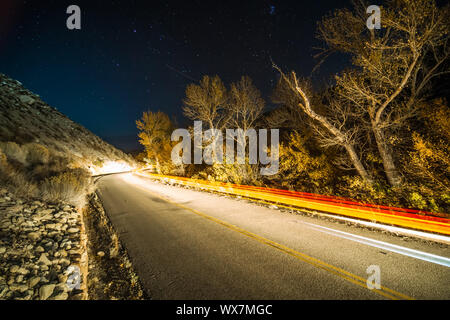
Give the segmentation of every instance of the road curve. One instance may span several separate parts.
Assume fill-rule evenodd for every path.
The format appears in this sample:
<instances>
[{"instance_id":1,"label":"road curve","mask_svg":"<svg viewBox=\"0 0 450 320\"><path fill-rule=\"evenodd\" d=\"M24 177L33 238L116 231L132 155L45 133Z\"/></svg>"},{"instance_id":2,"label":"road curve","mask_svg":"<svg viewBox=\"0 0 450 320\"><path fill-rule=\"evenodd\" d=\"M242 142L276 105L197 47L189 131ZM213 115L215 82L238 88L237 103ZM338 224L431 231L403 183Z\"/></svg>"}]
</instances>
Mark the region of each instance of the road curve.
<instances>
[{"instance_id":1,"label":"road curve","mask_svg":"<svg viewBox=\"0 0 450 320\"><path fill-rule=\"evenodd\" d=\"M311 217L284 212L252 203L221 196L167 185L128 173L102 177L97 182L99 196L112 223L128 251L137 272L149 295L154 299L345 299L450 299L450 254L448 246L401 238L381 233ZM381 288L370 290L366 284L368 266L380 267Z\"/></svg>"}]
</instances>

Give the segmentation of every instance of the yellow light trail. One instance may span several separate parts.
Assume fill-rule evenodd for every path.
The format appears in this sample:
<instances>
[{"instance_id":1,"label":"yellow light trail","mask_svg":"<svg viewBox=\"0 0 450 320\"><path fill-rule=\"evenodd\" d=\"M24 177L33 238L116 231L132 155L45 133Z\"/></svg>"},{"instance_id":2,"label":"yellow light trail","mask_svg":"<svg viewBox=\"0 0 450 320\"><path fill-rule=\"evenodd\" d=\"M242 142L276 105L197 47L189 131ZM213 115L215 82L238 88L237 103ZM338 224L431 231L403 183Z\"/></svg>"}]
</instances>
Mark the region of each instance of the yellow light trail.
<instances>
[{"instance_id":1,"label":"yellow light trail","mask_svg":"<svg viewBox=\"0 0 450 320\"><path fill-rule=\"evenodd\" d=\"M264 188L232 184L180 177L163 175L145 172L138 170L137 172L151 178L210 191L245 197L250 199L261 200L294 208L300 208L350 217L373 222L429 232L450 235L450 219L419 215L420 211L408 209L372 205L354 202L347 199L325 196L297 193L278 189Z\"/></svg>"}]
</instances>

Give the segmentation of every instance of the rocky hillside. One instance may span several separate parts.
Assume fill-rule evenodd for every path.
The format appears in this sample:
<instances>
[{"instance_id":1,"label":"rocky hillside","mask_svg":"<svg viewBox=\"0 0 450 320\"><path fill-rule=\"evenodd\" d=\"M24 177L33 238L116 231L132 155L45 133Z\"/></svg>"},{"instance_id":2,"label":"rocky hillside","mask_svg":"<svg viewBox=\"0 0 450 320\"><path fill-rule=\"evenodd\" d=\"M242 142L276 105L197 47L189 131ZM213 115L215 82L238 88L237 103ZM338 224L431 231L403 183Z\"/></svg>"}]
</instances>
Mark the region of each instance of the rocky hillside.
<instances>
[{"instance_id":1,"label":"rocky hillside","mask_svg":"<svg viewBox=\"0 0 450 320\"><path fill-rule=\"evenodd\" d=\"M89 267L89 252L97 252L91 248L96 244L88 238L81 214L88 209L87 204L88 195L94 193L95 185L92 173L111 172L111 168L117 171L121 171L134 165L132 158L109 144L42 101L39 97L23 87L21 83L0 74L0 300L49 300L86 299L88 295L87 279ZM100 275L109 273L96 266L103 264L91 265L92 273ZM98 231L93 227L90 231L93 240ZM123 264L122 260L115 259L117 265ZM99 258L95 256L91 261L104 257L105 253ZM126 276L135 274L128 272ZM105 285L96 291L104 289Z\"/></svg>"},{"instance_id":2,"label":"rocky hillside","mask_svg":"<svg viewBox=\"0 0 450 320\"><path fill-rule=\"evenodd\" d=\"M88 166L94 163L98 164L107 161L123 160L127 162L133 161L130 157L106 142L79 124L74 122L58 111L41 100L39 96L29 91L19 82L0 73L0 142L12 141L20 145L31 143L38 143L59 154L70 157L71 161Z\"/></svg>"},{"instance_id":3,"label":"rocky hillside","mask_svg":"<svg viewBox=\"0 0 450 320\"><path fill-rule=\"evenodd\" d=\"M52 300L83 299L83 293L81 289L83 282L80 267L86 259L82 254L86 255L81 236L81 221L80 214L74 207L60 203L49 205L40 201L24 202L0 187L0 300L8 299L21 300Z\"/></svg>"}]
</instances>

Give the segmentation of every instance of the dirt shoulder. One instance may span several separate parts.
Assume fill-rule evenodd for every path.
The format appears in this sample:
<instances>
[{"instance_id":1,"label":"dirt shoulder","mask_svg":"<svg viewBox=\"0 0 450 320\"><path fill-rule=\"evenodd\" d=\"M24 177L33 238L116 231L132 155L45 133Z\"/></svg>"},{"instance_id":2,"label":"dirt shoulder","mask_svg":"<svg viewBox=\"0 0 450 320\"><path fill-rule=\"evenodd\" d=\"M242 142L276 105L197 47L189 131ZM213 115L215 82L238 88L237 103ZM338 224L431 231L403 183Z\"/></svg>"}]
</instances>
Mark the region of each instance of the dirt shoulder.
<instances>
[{"instance_id":1,"label":"dirt shoulder","mask_svg":"<svg viewBox=\"0 0 450 320\"><path fill-rule=\"evenodd\" d=\"M88 299L93 300L142 300L151 298L145 292L136 273L135 272L126 250L122 245L104 210L102 204L95 193L89 198L89 204L83 217L88 239L87 244L87 248L89 260L89 271L87 277Z\"/></svg>"}]
</instances>

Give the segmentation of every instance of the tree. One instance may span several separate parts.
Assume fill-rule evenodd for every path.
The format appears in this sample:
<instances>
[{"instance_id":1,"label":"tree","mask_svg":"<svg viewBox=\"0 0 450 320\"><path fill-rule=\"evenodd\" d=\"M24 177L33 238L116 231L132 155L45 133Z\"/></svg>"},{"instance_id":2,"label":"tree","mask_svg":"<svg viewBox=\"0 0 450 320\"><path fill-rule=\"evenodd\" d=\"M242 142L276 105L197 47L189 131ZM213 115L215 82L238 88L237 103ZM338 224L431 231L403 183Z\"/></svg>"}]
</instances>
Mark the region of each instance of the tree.
<instances>
[{"instance_id":1,"label":"tree","mask_svg":"<svg viewBox=\"0 0 450 320\"><path fill-rule=\"evenodd\" d=\"M199 84L191 84L187 86L183 109L185 116L192 120L204 121L209 127L209 129L223 129L227 123L229 114L226 110L226 105L228 96L226 88L222 81L217 75L212 77L205 75L202 79Z\"/></svg>"},{"instance_id":2,"label":"tree","mask_svg":"<svg viewBox=\"0 0 450 320\"><path fill-rule=\"evenodd\" d=\"M164 113L159 111L156 113L149 111L143 113L142 118L136 121L137 128L140 130L139 136L140 140L138 141L145 147L148 159L154 159L159 171L160 170L165 170L169 163L171 158L172 143L171 142L171 135L173 131L173 125L168 116Z\"/></svg>"},{"instance_id":3,"label":"tree","mask_svg":"<svg viewBox=\"0 0 450 320\"><path fill-rule=\"evenodd\" d=\"M448 46L449 14L449 6L438 8L433 0L389 0L382 11L382 30L371 30L366 27L366 9L368 4L362 1L354 2L354 12L344 9L335 11L332 15L325 17L319 25L318 36L326 45L322 53L341 52L350 54L355 68L344 72L336 77L337 89L346 104L352 106L352 112L358 116L360 126L372 132L381 158L387 179L392 186L397 186L403 181L394 161L394 156L388 141L391 130L404 124L406 119L413 116L419 101L425 97L432 79L449 71L444 67L450 53Z\"/></svg>"},{"instance_id":4,"label":"tree","mask_svg":"<svg viewBox=\"0 0 450 320\"><path fill-rule=\"evenodd\" d=\"M259 169L257 163L251 163L257 159L250 159L247 155L242 156L242 152L246 153L252 151L256 154L256 149L250 150L251 142L255 148L257 141L257 136L255 128L257 120L261 117L265 104L258 89L254 86L250 77L246 76L242 76L238 82L231 84L227 106L228 117L227 126L228 129L235 129L232 137L236 143L236 153L233 148L238 163L235 163L233 153L232 165L226 164L220 169L232 176L235 183L256 183L259 175L258 173ZM229 131L227 131L227 138L231 138Z\"/></svg>"},{"instance_id":5,"label":"tree","mask_svg":"<svg viewBox=\"0 0 450 320\"><path fill-rule=\"evenodd\" d=\"M294 72L291 72L289 76L284 73L277 65L272 65L281 73L281 79L287 86L292 94L293 92L297 97L297 107L307 115L311 120L319 125L317 132L322 135L323 138L327 140L327 145L337 145L343 147L346 151L353 166L361 177L370 184L374 181L364 166L355 148L354 141L354 131L346 129L346 124L348 117L348 111L341 107L339 104L335 104L335 109L341 117L332 117L320 114L314 110L309 97L305 88L310 87L304 82L301 86L299 80ZM322 134L324 130L327 135Z\"/></svg>"},{"instance_id":6,"label":"tree","mask_svg":"<svg viewBox=\"0 0 450 320\"><path fill-rule=\"evenodd\" d=\"M229 117L228 124L232 127L241 129L245 131L248 129L255 127L256 120L261 116L265 105L265 101L261 97L259 90L254 86L250 77L246 76L242 76L240 80L236 83L232 83L229 96L230 96L228 107L231 116Z\"/></svg>"},{"instance_id":7,"label":"tree","mask_svg":"<svg viewBox=\"0 0 450 320\"><path fill-rule=\"evenodd\" d=\"M216 130L222 134L222 138L225 136L234 140L238 148L231 150L222 150L225 155L225 163L215 163L211 172L217 179L224 180L226 175L228 180L241 182L256 181L257 164L250 164L248 156L239 156L243 153L235 151L238 150L244 152L247 150L247 140L250 138L240 134L252 130L262 113L264 108L265 102L261 97L260 93L248 76L243 76L239 81L232 83L229 90L228 90L218 76L204 76L199 84L190 84L186 90L186 97L184 101L183 112L189 119L205 122L208 128ZM203 140L204 144L203 148L207 147L212 149L213 162L217 162L216 147L214 138L212 141ZM257 143L256 131L252 131L251 134L255 146ZM234 160L236 153L238 155L238 162ZM234 130L233 133L230 131L225 132L225 129Z\"/></svg>"}]
</instances>

